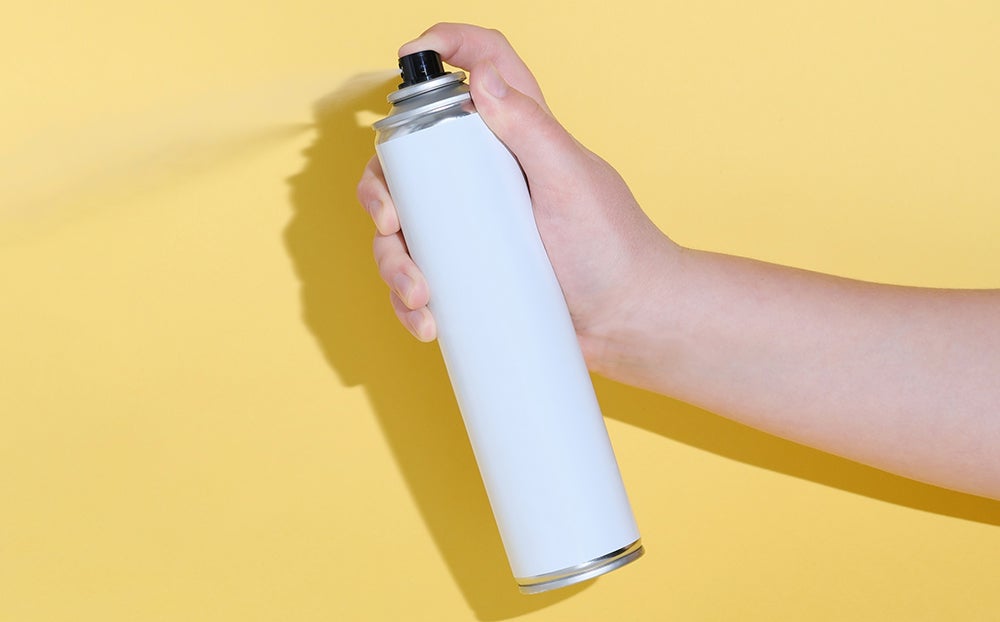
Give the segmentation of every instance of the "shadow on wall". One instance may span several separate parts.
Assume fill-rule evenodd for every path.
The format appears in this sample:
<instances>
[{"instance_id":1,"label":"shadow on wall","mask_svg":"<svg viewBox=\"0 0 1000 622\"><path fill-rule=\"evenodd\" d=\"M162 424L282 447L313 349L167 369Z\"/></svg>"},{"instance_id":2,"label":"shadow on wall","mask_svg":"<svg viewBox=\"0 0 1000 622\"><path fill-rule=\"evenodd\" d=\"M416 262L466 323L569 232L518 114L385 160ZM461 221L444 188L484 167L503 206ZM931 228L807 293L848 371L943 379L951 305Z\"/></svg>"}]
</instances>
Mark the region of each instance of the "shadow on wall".
<instances>
[{"instance_id":1,"label":"shadow on wall","mask_svg":"<svg viewBox=\"0 0 1000 622\"><path fill-rule=\"evenodd\" d=\"M1000 526L1000 502L921 483L767 434L678 401L601 378L595 378L595 385L605 415L724 457L894 504L952 517Z\"/></svg>"},{"instance_id":2,"label":"shadow on wall","mask_svg":"<svg viewBox=\"0 0 1000 622\"><path fill-rule=\"evenodd\" d=\"M587 584L533 597L522 597L515 588L437 347L417 343L396 323L388 301L388 291L377 276L370 250L373 226L355 199L355 184L367 159L373 152L373 131L357 123L357 112L386 110L384 95L395 86L383 76L360 75L315 105L317 139L308 149L305 169L289 179L294 215L283 235L300 281L304 320L334 370L345 385L365 387L387 440L424 519L455 580L480 620L501 620L543 608L585 589ZM670 399L599 379L596 386L606 415L731 459L892 503L964 519L1000 526L1000 503L915 482L767 435Z\"/></svg>"}]
</instances>

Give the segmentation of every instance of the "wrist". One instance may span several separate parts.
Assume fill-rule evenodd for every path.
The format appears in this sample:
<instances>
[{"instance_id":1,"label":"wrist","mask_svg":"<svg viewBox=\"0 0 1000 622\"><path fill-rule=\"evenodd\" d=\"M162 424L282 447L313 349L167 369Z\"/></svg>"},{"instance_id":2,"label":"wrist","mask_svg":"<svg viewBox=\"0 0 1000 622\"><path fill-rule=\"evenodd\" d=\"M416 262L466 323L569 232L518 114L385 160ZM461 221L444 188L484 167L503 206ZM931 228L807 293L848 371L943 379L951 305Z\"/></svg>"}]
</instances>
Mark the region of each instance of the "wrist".
<instances>
[{"instance_id":1,"label":"wrist","mask_svg":"<svg viewBox=\"0 0 1000 622\"><path fill-rule=\"evenodd\" d=\"M687 284L692 272L691 264L698 261L698 252L681 247L658 231L658 238L644 243L637 249L635 260L630 263L615 304L608 311L603 321L580 333L580 341L589 369L611 379L628 384L662 391L662 370L674 367L679 363L685 339L685 328L692 324L684 319L690 288Z\"/></svg>"}]
</instances>

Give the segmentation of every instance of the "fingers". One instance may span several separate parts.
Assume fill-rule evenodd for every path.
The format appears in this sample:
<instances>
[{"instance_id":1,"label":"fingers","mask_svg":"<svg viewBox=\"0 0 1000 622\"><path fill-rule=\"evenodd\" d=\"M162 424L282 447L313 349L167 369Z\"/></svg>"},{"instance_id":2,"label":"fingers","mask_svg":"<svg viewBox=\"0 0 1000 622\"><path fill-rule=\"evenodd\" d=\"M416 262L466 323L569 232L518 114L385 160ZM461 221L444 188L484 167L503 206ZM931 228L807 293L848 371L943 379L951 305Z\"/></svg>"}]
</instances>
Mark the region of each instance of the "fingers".
<instances>
[{"instance_id":1,"label":"fingers","mask_svg":"<svg viewBox=\"0 0 1000 622\"><path fill-rule=\"evenodd\" d=\"M400 56L428 49L437 51L445 62L471 72L475 67L488 62L495 66L508 82L515 88L535 100L544 110L549 111L535 77L500 31L464 24L440 23L433 26L416 39L403 45L399 50Z\"/></svg>"},{"instance_id":2,"label":"fingers","mask_svg":"<svg viewBox=\"0 0 1000 622\"><path fill-rule=\"evenodd\" d=\"M408 253L401 232L388 235L377 235L373 243L373 250L381 277L390 287L392 305L398 319L416 338L422 341L433 341L436 337L436 325L427 305L429 301L429 290L426 281Z\"/></svg>"},{"instance_id":3,"label":"fingers","mask_svg":"<svg viewBox=\"0 0 1000 622\"><path fill-rule=\"evenodd\" d=\"M387 185L378 158L374 155L369 161L363 172L357 188L357 198L373 220L379 233L383 235L390 235L400 230L400 226L397 213L388 191Z\"/></svg>"},{"instance_id":4,"label":"fingers","mask_svg":"<svg viewBox=\"0 0 1000 622\"><path fill-rule=\"evenodd\" d=\"M398 319L411 334L422 342L430 342L437 338L436 324L432 315L427 307L422 307L418 309L411 309L404 304L393 291L390 297L392 306Z\"/></svg>"},{"instance_id":5,"label":"fingers","mask_svg":"<svg viewBox=\"0 0 1000 622\"><path fill-rule=\"evenodd\" d=\"M373 242L373 253L380 275L402 302L412 309L418 309L428 304L429 292L426 281L409 254L400 228L396 212L388 193L377 158L373 158L367 166L359 184L358 195L363 205L367 205L378 230Z\"/></svg>"},{"instance_id":6,"label":"fingers","mask_svg":"<svg viewBox=\"0 0 1000 622\"><path fill-rule=\"evenodd\" d=\"M556 182L576 167L586 164L579 145L554 118L545 102L535 78L504 36L498 31L465 24L439 23L429 29L416 39L402 46L399 51L400 56L426 49L434 49L448 63L469 70L472 95L479 113L490 128L517 157L532 186Z\"/></svg>"},{"instance_id":7,"label":"fingers","mask_svg":"<svg viewBox=\"0 0 1000 622\"><path fill-rule=\"evenodd\" d=\"M436 339L436 324L427 306L429 299L429 289L424 277L408 253L400 227L397 213L388 191L382 170L377 157L373 157L365 167L357 189L358 199L375 222L377 233L373 242L373 252L381 278L390 286L391 300L395 314L404 327L420 341L428 342Z\"/></svg>"},{"instance_id":8,"label":"fingers","mask_svg":"<svg viewBox=\"0 0 1000 622\"><path fill-rule=\"evenodd\" d=\"M517 157L528 178L529 184L535 189L548 184L557 184L579 177L581 167L587 164L582 157L584 151L575 140L541 104L506 81L497 67L487 61L476 66L470 77L470 87L478 111L488 126Z\"/></svg>"},{"instance_id":9,"label":"fingers","mask_svg":"<svg viewBox=\"0 0 1000 622\"><path fill-rule=\"evenodd\" d=\"M386 236L382 235L376 235L373 244L373 251L380 275L402 302L411 309L417 309L427 305L429 298L429 289L423 275L417 267L408 253L401 232Z\"/></svg>"}]
</instances>

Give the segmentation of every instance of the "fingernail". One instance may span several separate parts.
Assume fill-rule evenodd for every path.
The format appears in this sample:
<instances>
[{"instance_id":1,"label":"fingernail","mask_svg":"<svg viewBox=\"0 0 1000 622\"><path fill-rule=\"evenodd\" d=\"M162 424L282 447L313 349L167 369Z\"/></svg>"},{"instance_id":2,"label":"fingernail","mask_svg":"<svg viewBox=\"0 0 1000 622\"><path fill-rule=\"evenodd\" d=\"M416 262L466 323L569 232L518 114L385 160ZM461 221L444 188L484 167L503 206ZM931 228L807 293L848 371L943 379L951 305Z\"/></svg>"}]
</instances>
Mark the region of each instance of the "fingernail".
<instances>
[{"instance_id":1,"label":"fingernail","mask_svg":"<svg viewBox=\"0 0 1000 622\"><path fill-rule=\"evenodd\" d=\"M429 342L433 340L430 315L428 309L424 308L411 312L410 316L412 331L415 337L422 342Z\"/></svg>"},{"instance_id":2,"label":"fingernail","mask_svg":"<svg viewBox=\"0 0 1000 622\"><path fill-rule=\"evenodd\" d=\"M392 282L393 289L404 303L404 304L409 303L414 285L413 279L408 275L404 273L400 273L393 277Z\"/></svg>"},{"instance_id":3,"label":"fingernail","mask_svg":"<svg viewBox=\"0 0 1000 622\"><path fill-rule=\"evenodd\" d=\"M485 89L489 94L498 99L504 98L509 91L509 87L500 74L494 65L490 63L486 65L483 71L482 82Z\"/></svg>"}]
</instances>

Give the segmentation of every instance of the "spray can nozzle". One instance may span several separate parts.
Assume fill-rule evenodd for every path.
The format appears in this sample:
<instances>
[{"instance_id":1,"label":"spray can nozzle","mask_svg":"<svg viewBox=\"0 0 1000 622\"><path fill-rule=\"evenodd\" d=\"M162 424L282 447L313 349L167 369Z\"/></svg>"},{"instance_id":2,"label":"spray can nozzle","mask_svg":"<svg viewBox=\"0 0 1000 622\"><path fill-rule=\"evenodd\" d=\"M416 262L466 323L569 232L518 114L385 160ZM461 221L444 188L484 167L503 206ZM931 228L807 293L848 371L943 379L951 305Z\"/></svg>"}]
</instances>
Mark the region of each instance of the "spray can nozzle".
<instances>
[{"instance_id":1,"label":"spray can nozzle","mask_svg":"<svg viewBox=\"0 0 1000 622\"><path fill-rule=\"evenodd\" d=\"M430 50L416 52L399 58L402 82L399 86L400 89L445 75L450 72L444 71L441 57L436 51Z\"/></svg>"}]
</instances>

